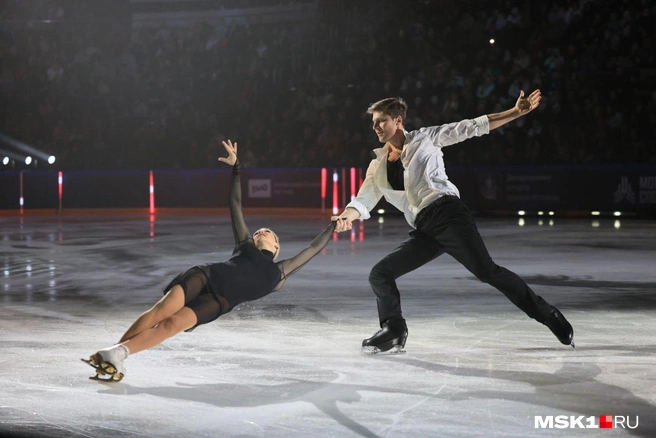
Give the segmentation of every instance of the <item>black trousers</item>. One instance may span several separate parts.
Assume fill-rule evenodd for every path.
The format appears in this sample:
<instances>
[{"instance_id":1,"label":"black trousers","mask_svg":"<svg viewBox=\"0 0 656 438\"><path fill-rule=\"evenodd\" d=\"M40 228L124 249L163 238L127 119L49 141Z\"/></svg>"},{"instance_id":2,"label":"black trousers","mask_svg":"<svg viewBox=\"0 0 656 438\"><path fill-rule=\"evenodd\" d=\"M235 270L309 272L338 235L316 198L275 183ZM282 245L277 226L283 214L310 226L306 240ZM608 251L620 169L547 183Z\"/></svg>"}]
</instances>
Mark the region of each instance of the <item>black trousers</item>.
<instances>
[{"instance_id":1,"label":"black trousers","mask_svg":"<svg viewBox=\"0 0 656 438\"><path fill-rule=\"evenodd\" d=\"M536 295L524 281L516 274L495 264L491 258L478 231L472 214L463 202L456 196L443 197L420 212L415 223L416 229L411 232L410 237L373 267L369 277L369 281L377 297L378 312L381 324L389 319L402 318L400 295L395 280L403 275L416 269L445 253L452 256L480 280L495 287L530 317L540 322L545 322L553 307L541 297Z\"/></svg>"}]
</instances>

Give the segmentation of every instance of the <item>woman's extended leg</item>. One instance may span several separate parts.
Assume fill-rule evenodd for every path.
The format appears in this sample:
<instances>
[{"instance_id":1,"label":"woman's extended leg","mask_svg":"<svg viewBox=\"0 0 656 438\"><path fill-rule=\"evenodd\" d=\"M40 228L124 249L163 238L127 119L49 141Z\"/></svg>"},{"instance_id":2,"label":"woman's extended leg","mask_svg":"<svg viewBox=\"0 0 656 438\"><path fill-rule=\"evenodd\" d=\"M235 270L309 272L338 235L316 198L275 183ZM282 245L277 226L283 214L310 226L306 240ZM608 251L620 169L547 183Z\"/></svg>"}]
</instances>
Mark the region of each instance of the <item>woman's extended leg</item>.
<instances>
[{"instance_id":1,"label":"woman's extended leg","mask_svg":"<svg viewBox=\"0 0 656 438\"><path fill-rule=\"evenodd\" d=\"M165 340L181 332L189 329L195 326L197 322L197 317L193 310L187 307L184 307L176 313L164 319L154 327L142 331L137 334L128 340L120 343L129 349L130 355L153 347L159 344Z\"/></svg>"},{"instance_id":2,"label":"woman's extended leg","mask_svg":"<svg viewBox=\"0 0 656 438\"><path fill-rule=\"evenodd\" d=\"M163 320L154 327L140 332L130 339L126 341L105 349L99 351L91 356L88 360L82 358L82 360L96 369L96 376L91 379L116 382L121 381L125 374L124 360L132 353L136 353L152 347L173 336L196 325L197 319L195 312L188 307L183 307L179 311ZM101 379L102 375L110 377Z\"/></svg>"},{"instance_id":3,"label":"woman's extended leg","mask_svg":"<svg viewBox=\"0 0 656 438\"><path fill-rule=\"evenodd\" d=\"M122 343L132 338L138 334L144 331L152 328L159 323L182 309L185 304L185 294L183 289L180 285L176 285L169 290L159 302L155 304L152 308L140 315L121 338L119 343Z\"/></svg>"}]
</instances>

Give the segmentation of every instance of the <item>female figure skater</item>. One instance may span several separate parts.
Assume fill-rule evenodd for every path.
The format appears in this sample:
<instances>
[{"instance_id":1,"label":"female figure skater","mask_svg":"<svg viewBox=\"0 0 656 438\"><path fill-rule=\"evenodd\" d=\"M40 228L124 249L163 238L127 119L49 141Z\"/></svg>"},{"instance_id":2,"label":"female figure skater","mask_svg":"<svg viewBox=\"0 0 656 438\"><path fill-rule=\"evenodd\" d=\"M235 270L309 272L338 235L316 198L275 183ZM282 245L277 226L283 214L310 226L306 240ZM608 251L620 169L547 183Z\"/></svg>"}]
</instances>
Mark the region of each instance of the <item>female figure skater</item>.
<instances>
[{"instance_id":1,"label":"female figure skater","mask_svg":"<svg viewBox=\"0 0 656 438\"><path fill-rule=\"evenodd\" d=\"M288 277L303 266L326 246L334 230L345 226L344 221L333 222L311 242L309 246L294 257L274 263L281 247L277 235L265 227L251 235L243 219L241 204L240 166L237 157L237 143L222 142L229 156L218 160L232 166L232 179L229 204L235 245L232 257L227 261L193 267L174 278L164 290L164 297L135 321L116 345L99 351L84 361L96 369L96 375L90 379L117 382L125 376L124 361L129 355L148 349L179 333L213 321L242 302L256 300L280 289ZM99 378L100 374L108 377Z\"/></svg>"}]
</instances>

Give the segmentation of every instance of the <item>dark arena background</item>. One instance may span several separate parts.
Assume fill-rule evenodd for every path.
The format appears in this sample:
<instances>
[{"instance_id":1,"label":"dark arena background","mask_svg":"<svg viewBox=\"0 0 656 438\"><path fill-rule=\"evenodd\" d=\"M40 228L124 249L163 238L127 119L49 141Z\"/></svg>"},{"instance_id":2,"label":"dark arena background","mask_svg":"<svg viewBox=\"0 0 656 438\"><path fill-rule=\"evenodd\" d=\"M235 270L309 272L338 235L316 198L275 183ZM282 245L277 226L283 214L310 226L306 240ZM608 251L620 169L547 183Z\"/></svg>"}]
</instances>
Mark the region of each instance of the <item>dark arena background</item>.
<instances>
[{"instance_id":1,"label":"dark arena background","mask_svg":"<svg viewBox=\"0 0 656 438\"><path fill-rule=\"evenodd\" d=\"M656 3L651 0L0 0L0 437L656 437L656 107ZM493 261L517 273L534 291L562 311L574 329L575 348L560 343L547 327L535 321L447 254L397 279L409 335L401 354L363 354L360 343L379 329L376 297L370 285L372 267L407 238L412 226L392 203L381 199L367 220L354 220L350 230L332 235L328 244L276 293L237 305L229 314L125 359L124 380L106 383L88 379L95 371L80 360L116 343L137 317L157 303L170 280L190 267L231 259L234 243L229 206L232 175L222 141L238 141L244 218L251 232L267 226L279 236L282 260L295 256L357 197L378 142L367 107L382 98L400 96L407 102L406 132L513 110L521 93L542 92L538 108L489 132L442 149L445 172L471 211Z\"/></svg>"}]
</instances>

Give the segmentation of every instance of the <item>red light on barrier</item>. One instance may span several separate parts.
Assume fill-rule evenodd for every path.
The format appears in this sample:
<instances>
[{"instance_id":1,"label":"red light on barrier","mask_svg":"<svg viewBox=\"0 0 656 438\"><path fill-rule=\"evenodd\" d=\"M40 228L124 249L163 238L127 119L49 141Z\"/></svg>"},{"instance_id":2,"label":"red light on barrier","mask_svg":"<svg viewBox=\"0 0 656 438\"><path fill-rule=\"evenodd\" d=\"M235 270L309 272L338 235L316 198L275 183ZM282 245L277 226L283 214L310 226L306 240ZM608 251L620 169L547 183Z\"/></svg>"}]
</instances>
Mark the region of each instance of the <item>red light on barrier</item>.
<instances>
[{"instance_id":1,"label":"red light on barrier","mask_svg":"<svg viewBox=\"0 0 656 438\"><path fill-rule=\"evenodd\" d=\"M356 170L353 166L351 169L350 167L350 177L351 201L355 198L356 194Z\"/></svg>"},{"instance_id":2,"label":"red light on barrier","mask_svg":"<svg viewBox=\"0 0 656 438\"><path fill-rule=\"evenodd\" d=\"M20 197L19 201L20 211L20 215L23 215L24 198L23 197L23 171L21 171L19 175L20 183L20 191L19 195Z\"/></svg>"},{"instance_id":3,"label":"red light on barrier","mask_svg":"<svg viewBox=\"0 0 656 438\"><path fill-rule=\"evenodd\" d=\"M322 167L321 172L321 187L322 213L325 209L325 200L326 196L327 180L327 169Z\"/></svg>"},{"instance_id":4,"label":"red light on barrier","mask_svg":"<svg viewBox=\"0 0 656 438\"><path fill-rule=\"evenodd\" d=\"M153 172L152 169L149 173L149 192L150 210L150 214L154 214L155 213L155 209L154 188L154 181Z\"/></svg>"},{"instance_id":5,"label":"red light on barrier","mask_svg":"<svg viewBox=\"0 0 656 438\"><path fill-rule=\"evenodd\" d=\"M339 178L338 174L336 170L334 170L333 173L333 214L336 215L338 214L338 184Z\"/></svg>"},{"instance_id":6,"label":"red light on barrier","mask_svg":"<svg viewBox=\"0 0 656 438\"><path fill-rule=\"evenodd\" d=\"M59 170L58 175L58 199L59 211L61 214L62 208L63 188L63 172Z\"/></svg>"}]
</instances>

